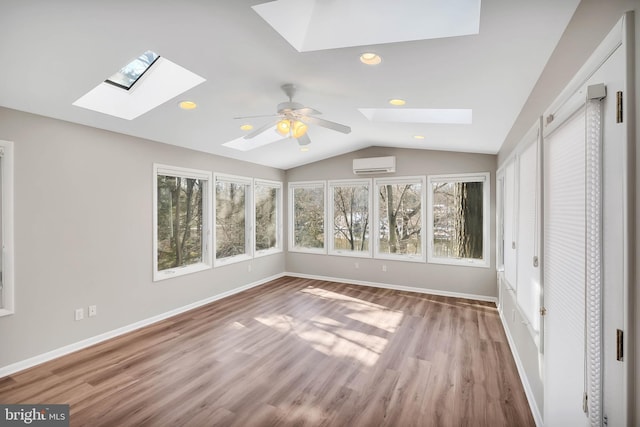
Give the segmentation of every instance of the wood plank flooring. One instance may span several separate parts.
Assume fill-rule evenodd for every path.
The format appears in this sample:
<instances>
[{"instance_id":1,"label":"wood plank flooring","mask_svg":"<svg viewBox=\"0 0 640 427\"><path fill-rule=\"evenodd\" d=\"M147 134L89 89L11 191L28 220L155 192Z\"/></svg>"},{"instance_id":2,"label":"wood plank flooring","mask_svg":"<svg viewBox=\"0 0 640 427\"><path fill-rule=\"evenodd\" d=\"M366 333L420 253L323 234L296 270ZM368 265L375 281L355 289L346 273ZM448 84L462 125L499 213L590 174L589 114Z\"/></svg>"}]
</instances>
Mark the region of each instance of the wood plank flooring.
<instances>
[{"instance_id":1,"label":"wood plank flooring","mask_svg":"<svg viewBox=\"0 0 640 427\"><path fill-rule=\"evenodd\" d=\"M0 403L70 403L72 426L496 426L535 426L495 306L490 303L359 286L285 277L0 380Z\"/></svg>"}]
</instances>

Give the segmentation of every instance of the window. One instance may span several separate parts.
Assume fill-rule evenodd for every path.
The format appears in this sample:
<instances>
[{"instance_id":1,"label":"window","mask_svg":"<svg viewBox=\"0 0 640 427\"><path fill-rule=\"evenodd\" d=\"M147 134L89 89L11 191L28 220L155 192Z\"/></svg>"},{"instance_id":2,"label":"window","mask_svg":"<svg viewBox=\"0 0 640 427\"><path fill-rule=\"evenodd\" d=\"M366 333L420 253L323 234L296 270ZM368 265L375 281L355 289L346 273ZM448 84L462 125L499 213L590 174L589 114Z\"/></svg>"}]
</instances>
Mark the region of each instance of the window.
<instances>
[{"instance_id":1,"label":"window","mask_svg":"<svg viewBox=\"0 0 640 427\"><path fill-rule=\"evenodd\" d=\"M424 212L423 208L425 198L423 177L414 177L412 178L401 178L375 179L375 186L376 192L374 209L378 216L377 221L375 254L377 258L399 259L417 261L424 261L424 234L422 230Z\"/></svg>"},{"instance_id":2,"label":"window","mask_svg":"<svg viewBox=\"0 0 640 427\"><path fill-rule=\"evenodd\" d=\"M155 190L154 199L154 281L160 280L211 268L211 258L208 241L210 236L211 212L210 191L211 173L208 172L162 165L154 165Z\"/></svg>"},{"instance_id":3,"label":"window","mask_svg":"<svg viewBox=\"0 0 640 427\"><path fill-rule=\"evenodd\" d=\"M430 245L430 249L428 258L429 262L438 263L489 267L489 228L490 178L489 173L474 174L428 176L428 229Z\"/></svg>"},{"instance_id":4,"label":"window","mask_svg":"<svg viewBox=\"0 0 640 427\"><path fill-rule=\"evenodd\" d=\"M13 256L14 252L13 235L13 143L6 141L0 141L0 241L2 249L0 256L0 316L8 315L14 313L14 283Z\"/></svg>"},{"instance_id":5,"label":"window","mask_svg":"<svg viewBox=\"0 0 640 427\"><path fill-rule=\"evenodd\" d=\"M329 181L330 215L332 235L329 241L329 249L330 253L338 255L363 256L370 256L371 251L370 238L370 180Z\"/></svg>"},{"instance_id":6,"label":"window","mask_svg":"<svg viewBox=\"0 0 640 427\"><path fill-rule=\"evenodd\" d=\"M254 188L255 208L255 255L259 256L282 251L282 246L281 242L282 238L281 198L282 184L278 182L259 180L255 180Z\"/></svg>"},{"instance_id":7,"label":"window","mask_svg":"<svg viewBox=\"0 0 640 427\"><path fill-rule=\"evenodd\" d=\"M252 255L251 232L252 221L251 200L252 179L248 178L225 175L215 175L215 232L214 239L216 247L215 258L217 265L249 259Z\"/></svg>"},{"instance_id":8,"label":"window","mask_svg":"<svg viewBox=\"0 0 640 427\"><path fill-rule=\"evenodd\" d=\"M129 90L153 64L160 56L151 51L146 51L138 57L133 60L126 65L107 79L105 82L124 89Z\"/></svg>"},{"instance_id":9,"label":"window","mask_svg":"<svg viewBox=\"0 0 640 427\"><path fill-rule=\"evenodd\" d=\"M324 182L301 182L289 184L290 194L290 215L289 250L303 252L325 253L325 186Z\"/></svg>"}]
</instances>

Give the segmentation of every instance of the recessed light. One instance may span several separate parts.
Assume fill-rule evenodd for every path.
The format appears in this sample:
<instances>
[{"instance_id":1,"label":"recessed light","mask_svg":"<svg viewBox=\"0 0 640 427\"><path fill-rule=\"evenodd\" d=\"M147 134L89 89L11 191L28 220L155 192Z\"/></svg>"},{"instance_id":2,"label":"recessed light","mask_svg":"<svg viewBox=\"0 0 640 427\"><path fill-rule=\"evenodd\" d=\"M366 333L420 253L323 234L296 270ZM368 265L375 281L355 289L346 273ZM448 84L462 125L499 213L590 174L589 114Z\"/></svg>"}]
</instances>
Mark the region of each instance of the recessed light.
<instances>
[{"instance_id":1,"label":"recessed light","mask_svg":"<svg viewBox=\"0 0 640 427\"><path fill-rule=\"evenodd\" d=\"M390 101L389 99L389 104L396 106L401 106L406 104L406 101L402 99L391 99Z\"/></svg>"},{"instance_id":2,"label":"recessed light","mask_svg":"<svg viewBox=\"0 0 640 427\"><path fill-rule=\"evenodd\" d=\"M380 56L372 52L367 52L360 55L360 61L365 64L368 65L375 65L380 64L382 60Z\"/></svg>"},{"instance_id":3,"label":"recessed light","mask_svg":"<svg viewBox=\"0 0 640 427\"><path fill-rule=\"evenodd\" d=\"M240 126L240 129L244 131L248 131L253 129L253 126L250 124L242 124L244 125Z\"/></svg>"},{"instance_id":4,"label":"recessed light","mask_svg":"<svg viewBox=\"0 0 640 427\"><path fill-rule=\"evenodd\" d=\"M414 135L413 138L415 139L422 140L426 138L422 135Z\"/></svg>"},{"instance_id":5,"label":"recessed light","mask_svg":"<svg viewBox=\"0 0 640 427\"><path fill-rule=\"evenodd\" d=\"M191 101L181 101L180 103L179 101L179 106L181 109L188 110L192 110L197 108L197 104L195 102Z\"/></svg>"}]
</instances>

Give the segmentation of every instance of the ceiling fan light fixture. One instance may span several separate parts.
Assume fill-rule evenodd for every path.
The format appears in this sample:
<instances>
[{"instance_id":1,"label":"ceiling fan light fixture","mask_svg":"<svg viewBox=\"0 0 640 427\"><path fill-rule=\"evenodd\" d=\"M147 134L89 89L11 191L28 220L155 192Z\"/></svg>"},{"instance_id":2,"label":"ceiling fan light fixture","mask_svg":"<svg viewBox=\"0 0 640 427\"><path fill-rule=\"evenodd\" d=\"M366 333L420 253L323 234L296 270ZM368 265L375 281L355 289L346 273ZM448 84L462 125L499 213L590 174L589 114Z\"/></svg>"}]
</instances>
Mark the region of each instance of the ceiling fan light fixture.
<instances>
[{"instance_id":1,"label":"ceiling fan light fixture","mask_svg":"<svg viewBox=\"0 0 640 427\"><path fill-rule=\"evenodd\" d=\"M286 119L282 119L277 123L276 128L278 132L279 133L284 136L288 135L291 128L290 120Z\"/></svg>"},{"instance_id":2,"label":"ceiling fan light fixture","mask_svg":"<svg viewBox=\"0 0 640 427\"><path fill-rule=\"evenodd\" d=\"M371 52L365 52L360 55L360 61L365 64L368 65L377 65L381 63L382 59L380 56L375 53Z\"/></svg>"},{"instance_id":3,"label":"ceiling fan light fixture","mask_svg":"<svg viewBox=\"0 0 640 427\"><path fill-rule=\"evenodd\" d=\"M292 129L292 135L294 138L298 138L306 134L308 127L306 124L300 121L296 120L293 124Z\"/></svg>"}]
</instances>

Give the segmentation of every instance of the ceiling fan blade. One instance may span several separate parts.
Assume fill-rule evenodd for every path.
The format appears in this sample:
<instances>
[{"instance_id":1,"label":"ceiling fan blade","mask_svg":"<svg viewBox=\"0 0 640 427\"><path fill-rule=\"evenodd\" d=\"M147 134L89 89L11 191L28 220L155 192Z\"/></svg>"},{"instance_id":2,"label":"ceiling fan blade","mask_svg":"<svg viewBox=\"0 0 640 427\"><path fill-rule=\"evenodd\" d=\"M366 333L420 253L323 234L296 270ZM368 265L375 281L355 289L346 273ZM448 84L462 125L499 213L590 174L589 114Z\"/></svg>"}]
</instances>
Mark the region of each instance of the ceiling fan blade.
<instances>
[{"instance_id":1,"label":"ceiling fan blade","mask_svg":"<svg viewBox=\"0 0 640 427\"><path fill-rule=\"evenodd\" d=\"M311 143L311 141L307 133L306 133L301 136L297 138L298 143L300 146L304 146L307 145Z\"/></svg>"},{"instance_id":2,"label":"ceiling fan blade","mask_svg":"<svg viewBox=\"0 0 640 427\"><path fill-rule=\"evenodd\" d=\"M314 109L309 107L305 107L303 108L302 108L294 110L294 113L299 114L303 116L310 115L314 115L323 114L317 110Z\"/></svg>"},{"instance_id":3,"label":"ceiling fan blade","mask_svg":"<svg viewBox=\"0 0 640 427\"><path fill-rule=\"evenodd\" d=\"M243 116L233 117L233 119L246 119L261 118L272 117L276 117L281 116L277 113L273 114L263 115Z\"/></svg>"},{"instance_id":4,"label":"ceiling fan blade","mask_svg":"<svg viewBox=\"0 0 640 427\"><path fill-rule=\"evenodd\" d=\"M277 124L277 121L272 121L256 129L244 136L244 139L250 139L264 132L273 127Z\"/></svg>"},{"instance_id":5,"label":"ceiling fan blade","mask_svg":"<svg viewBox=\"0 0 640 427\"><path fill-rule=\"evenodd\" d=\"M337 131L343 133L347 134L351 132L351 127L334 122L310 116L305 116L300 118L303 122L317 125Z\"/></svg>"}]
</instances>

